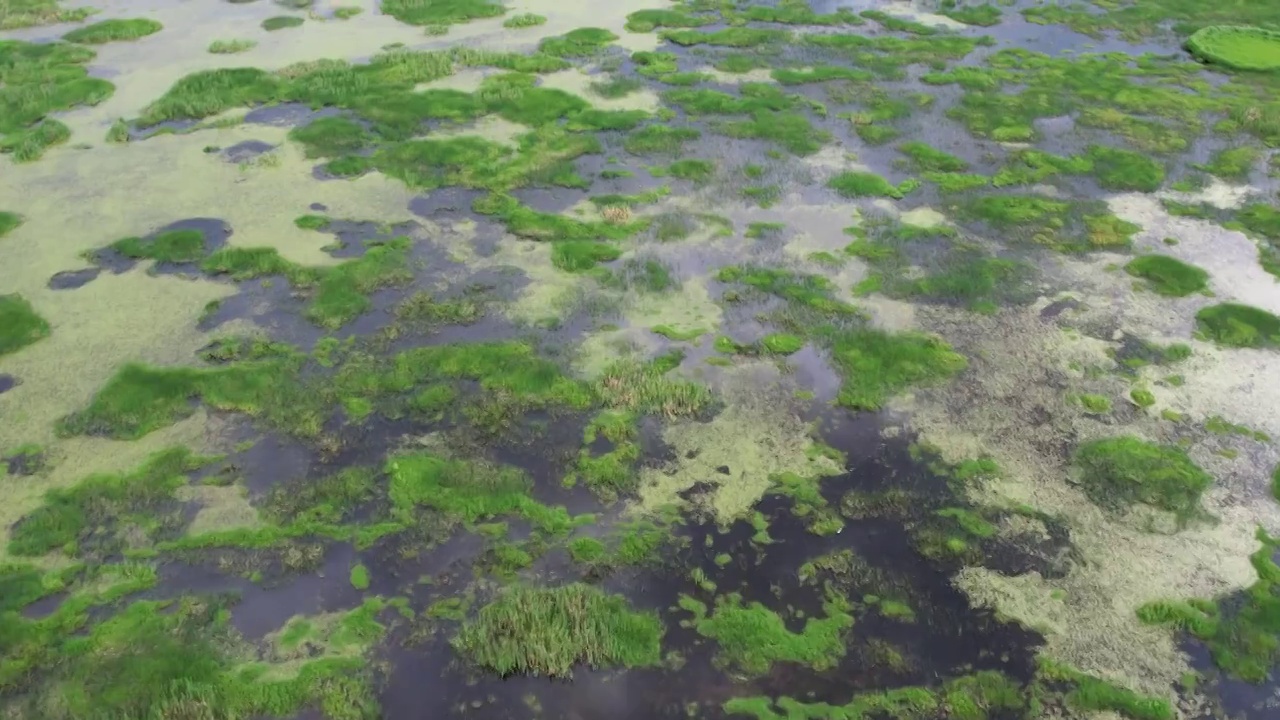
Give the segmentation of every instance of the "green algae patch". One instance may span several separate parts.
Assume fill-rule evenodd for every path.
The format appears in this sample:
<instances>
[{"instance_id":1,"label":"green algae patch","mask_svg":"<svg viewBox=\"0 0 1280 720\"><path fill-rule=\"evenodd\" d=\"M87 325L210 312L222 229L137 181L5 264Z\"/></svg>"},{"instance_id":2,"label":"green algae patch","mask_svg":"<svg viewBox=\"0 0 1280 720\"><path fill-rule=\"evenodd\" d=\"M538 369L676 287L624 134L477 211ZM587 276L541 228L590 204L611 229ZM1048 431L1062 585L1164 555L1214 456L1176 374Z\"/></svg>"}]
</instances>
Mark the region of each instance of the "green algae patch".
<instances>
[{"instance_id":1,"label":"green algae patch","mask_svg":"<svg viewBox=\"0 0 1280 720\"><path fill-rule=\"evenodd\" d=\"M1280 69L1280 31L1248 26L1228 26L1216 25L1202 28L1190 36L1186 42L1187 49L1198 59L1204 62L1236 70L1269 72Z\"/></svg>"},{"instance_id":2,"label":"green algae patch","mask_svg":"<svg viewBox=\"0 0 1280 720\"><path fill-rule=\"evenodd\" d=\"M4 211L0 211L0 238L4 237L22 225L24 221L21 215L12 212Z\"/></svg>"},{"instance_id":3,"label":"green algae patch","mask_svg":"<svg viewBox=\"0 0 1280 720\"><path fill-rule=\"evenodd\" d=\"M1280 627L1275 620L1280 610L1280 567L1272 560L1280 542L1259 528L1257 536L1262 546L1250 558L1258 577L1257 581L1243 592L1243 598L1228 597L1219 602L1210 599L1160 600L1148 603L1137 609L1138 618L1149 624L1164 625L1187 633L1205 643L1215 664L1228 675L1254 683L1267 681L1280 658Z\"/></svg>"},{"instance_id":4,"label":"green algae patch","mask_svg":"<svg viewBox=\"0 0 1280 720\"><path fill-rule=\"evenodd\" d=\"M463 625L452 643L458 652L477 665L503 676L522 674L570 678L576 665L594 668L657 666L661 660L661 642L665 629L656 613L631 610L623 596L608 594L592 586L575 583L557 588L511 588L480 610L474 619Z\"/></svg>"},{"instance_id":5,"label":"green algae patch","mask_svg":"<svg viewBox=\"0 0 1280 720\"><path fill-rule=\"evenodd\" d=\"M881 197L900 199L919 186L919 182L911 178L895 185L884 178L873 173L858 171L845 171L829 179L826 185L844 198Z\"/></svg>"},{"instance_id":6,"label":"green algae patch","mask_svg":"<svg viewBox=\"0 0 1280 720\"><path fill-rule=\"evenodd\" d=\"M0 295L0 356L15 352L49 335L51 328L47 321L39 315L25 298L18 294Z\"/></svg>"},{"instance_id":7,"label":"green algae patch","mask_svg":"<svg viewBox=\"0 0 1280 720\"><path fill-rule=\"evenodd\" d=\"M1249 348L1280 348L1280 317L1260 308L1234 303L1223 303L1202 308L1196 315L1197 329L1204 337L1226 347Z\"/></svg>"},{"instance_id":8,"label":"green algae patch","mask_svg":"<svg viewBox=\"0 0 1280 720\"><path fill-rule=\"evenodd\" d=\"M1101 507L1120 511L1137 502L1174 513L1181 521L1204 513L1199 504L1201 496L1214 479L1190 459L1185 450L1176 446L1151 443L1132 436L1125 436L1092 441L1082 445L1075 451L1074 462L1081 472L1081 486L1090 499Z\"/></svg>"},{"instance_id":9,"label":"green algae patch","mask_svg":"<svg viewBox=\"0 0 1280 720\"><path fill-rule=\"evenodd\" d=\"M300 26L305 22L304 18L293 16L276 16L266 19L261 23L261 27L266 31L271 32Z\"/></svg>"},{"instance_id":10,"label":"green algae patch","mask_svg":"<svg viewBox=\"0 0 1280 720\"><path fill-rule=\"evenodd\" d=\"M1206 290L1210 276L1205 270L1172 257L1161 255L1144 255L1134 259L1125 265L1126 272L1135 277L1141 278L1147 281L1152 290L1161 295L1176 297L1183 297Z\"/></svg>"},{"instance_id":11,"label":"green algae patch","mask_svg":"<svg viewBox=\"0 0 1280 720\"><path fill-rule=\"evenodd\" d=\"M835 667L846 653L846 638L853 625L852 607L847 600L835 594L828 595L823 602L825 617L809 617L800 632L792 632L779 614L758 602L745 603L738 593L717 597L713 609L687 595L681 597L679 606L693 615L692 626L700 635L715 640L719 647L715 662L721 667L753 676L767 674L776 662L798 663L820 672Z\"/></svg>"},{"instance_id":12,"label":"green algae patch","mask_svg":"<svg viewBox=\"0 0 1280 720\"><path fill-rule=\"evenodd\" d=\"M37 160L49 147L64 143L70 138L70 130L62 123L49 117L52 113L98 104L112 95L114 88L111 82L89 76L86 65L96 56L92 50L68 43L39 44L0 39L0 85L4 91L0 99L5 110L0 113L0 153L9 153L17 163Z\"/></svg>"},{"instance_id":13,"label":"green algae patch","mask_svg":"<svg viewBox=\"0 0 1280 720\"><path fill-rule=\"evenodd\" d=\"M110 19L72 30L62 37L65 41L83 44L102 44L110 42L133 40L159 32L163 29L162 24L154 20L138 18L140 19Z\"/></svg>"},{"instance_id":14,"label":"green algae patch","mask_svg":"<svg viewBox=\"0 0 1280 720\"><path fill-rule=\"evenodd\" d=\"M406 24L420 26L443 26L466 23L472 20L494 17L504 14L507 10L502 5L484 0L382 0L380 7L383 12Z\"/></svg>"}]
</instances>

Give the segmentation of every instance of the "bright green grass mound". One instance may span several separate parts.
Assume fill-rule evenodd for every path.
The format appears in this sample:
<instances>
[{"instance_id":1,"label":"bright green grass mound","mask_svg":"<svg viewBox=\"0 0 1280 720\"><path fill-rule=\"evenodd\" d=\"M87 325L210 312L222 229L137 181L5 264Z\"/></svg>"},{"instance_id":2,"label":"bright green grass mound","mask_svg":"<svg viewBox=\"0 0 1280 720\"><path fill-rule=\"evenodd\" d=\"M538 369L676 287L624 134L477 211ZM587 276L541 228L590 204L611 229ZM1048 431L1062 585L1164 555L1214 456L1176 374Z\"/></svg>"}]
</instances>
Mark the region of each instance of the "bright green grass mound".
<instances>
[{"instance_id":1,"label":"bright green grass mound","mask_svg":"<svg viewBox=\"0 0 1280 720\"><path fill-rule=\"evenodd\" d=\"M1151 443L1132 436L1123 436L1088 442L1077 449L1073 462L1082 471L1081 485L1087 496L1099 506L1120 510L1138 502L1172 512L1184 519L1199 512L1201 494L1212 483L1212 477L1195 463L1181 447Z\"/></svg>"},{"instance_id":2,"label":"bright green grass mound","mask_svg":"<svg viewBox=\"0 0 1280 720\"><path fill-rule=\"evenodd\" d=\"M28 301L20 295L0 295L0 356L16 351L48 335L50 331L50 325L36 313Z\"/></svg>"},{"instance_id":3,"label":"bright green grass mound","mask_svg":"<svg viewBox=\"0 0 1280 720\"><path fill-rule=\"evenodd\" d=\"M1237 70L1254 71L1274 71L1280 69L1280 32L1250 26L1209 26L1196 31L1187 41L1186 47L1194 56L1204 62Z\"/></svg>"},{"instance_id":4,"label":"bright green grass mound","mask_svg":"<svg viewBox=\"0 0 1280 720\"><path fill-rule=\"evenodd\" d=\"M1152 290L1161 295L1176 297L1183 297L1204 290L1207 286L1209 275L1205 270L1172 257L1163 255L1145 255L1133 259L1125 266L1125 270L1131 275L1147 280Z\"/></svg>"},{"instance_id":5,"label":"bright green grass mound","mask_svg":"<svg viewBox=\"0 0 1280 720\"><path fill-rule=\"evenodd\" d=\"M455 647L473 661L502 675L529 674L567 678L578 663L593 668L620 666L633 667L658 665L661 659L662 623L656 614L630 610L623 596L607 594L592 586L576 583L554 589L513 588L482 609L474 620L465 625L454 640Z\"/></svg>"},{"instance_id":6,"label":"bright green grass mound","mask_svg":"<svg viewBox=\"0 0 1280 720\"><path fill-rule=\"evenodd\" d=\"M1223 346L1251 348L1280 348L1280 317L1262 309L1235 303L1224 303L1203 308L1196 315L1198 329L1205 337Z\"/></svg>"},{"instance_id":7,"label":"bright green grass mound","mask_svg":"<svg viewBox=\"0 0 1280 720\"><path fill-rule=\"evenodd\" d=\"M118 19L106 20L71 31L64 36L66 41L84 44L100 44L116 41L133 40L159 32L163 28L162 24L154 20L138 18L140 19Z\"/></svg>"}]
</instances>

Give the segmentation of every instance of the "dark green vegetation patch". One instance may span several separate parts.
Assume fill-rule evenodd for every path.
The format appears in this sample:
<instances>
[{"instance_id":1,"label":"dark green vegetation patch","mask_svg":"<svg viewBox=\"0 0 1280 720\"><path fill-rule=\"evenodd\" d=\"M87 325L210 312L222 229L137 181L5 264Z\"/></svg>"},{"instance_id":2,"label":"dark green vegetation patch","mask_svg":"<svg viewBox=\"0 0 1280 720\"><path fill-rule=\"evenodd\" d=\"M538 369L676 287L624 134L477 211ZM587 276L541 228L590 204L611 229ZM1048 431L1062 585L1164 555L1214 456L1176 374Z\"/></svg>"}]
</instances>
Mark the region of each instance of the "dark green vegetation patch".
<instances>
[{"instance_id":1,"label":"dark green vegetation patch","mask_svg":"<svg viewBox=\"0 0 1280 720\"><path fill-rule=\"evenodd\" d=\"M22 216L16 213L5 211L0 211L0 238L4 237L20 226L24 222Z\"/></svg>"},{"instance_id":2,"label":"dark green vegetation patch","mask_svg":"<svg viewBox=\"0 0 1280 720\"><path fill-rule=\"evenodd\" d=\"M1198 330L1208 339L1226 347L1261 348L1280 348L1280 317L1260 308L1234 303L1224 303L1202 308L1196 316Z\"/></svg>"},{"instance_id":3,"label":"dark green vegetation patch","mask_svg":"<svg viewBox=\"0 0 1280 720\"><path fill-rule=\"evenodd\" d=\"M1209 26L1196 31L1186 42L1187 49L1201 61L1235 70L1256 71L1272 71L1280 69L1280 31L1248 26Z\"/></svg>"},{"instance_id":4,"label":"dark green vegetation patch","mask_svg":"<svg viewBox=\"0 0 1280 720\"><path fill-rule=\"evenodd\" d=\"M1151 443L1131 436L1087 442L1076 450L1074 460L1081 473L1081 484L1087 495L1100 506L1113 509L1123 509L1135 503L1142 503L1174 513L1182 520L1201 514L1200 497L1212 482L1212 477L1192 461L1181 447Z\"/></svg>"},{"instance_id":5,"label":"dark green vegetation patch","mask_svg":"<svg viewBox=\"0 0 1280 720\"><path fill-rule=\"evenodd\" d=\"M1174 297L1183 297L1207 289L1209 275L1205 270L1172 257L1163 255L1145 255L1132 259L1124 268L1129 274L1146 280L1152 289L1159 294Z\"/></svg>"},{"instance_id":6,"label":"dark green vegetation patch","mask_svg":"<svg viewBox=\"0 0 1280 720\"><path fill-rule=\"evenodd\" d=\"M551 589L517 587L506 591L497 599L480 610L475 619L465 624L454 641L456 649L475 663L502 675L521 674L567 677L578 664L591 668L654 666L660 662L663 625L656 614L631 610L623 596L608 594L590 585L572 584Z\"/></svg>"},{"instance_id":7,"label":"dark green vegetation patch","mask_svg":"<svg viewBox=\"0 0 1280 720\"><path fill-rule=\"evenodd\" d=\"M50 332L50 324L37 314L28 301L19 294L0 295L0 356L16 351L47 336Z\"/></svg>"},{"instance_id":8,"label":"dark green vegetation patch","mask_svg":"<svg viewBox=\"0 0 1280 720\"><path fill-rule=\"evenodd\" d=\"M117 41L133 40L156 33L163 29L162 23L149 19L113 19L99 22L74 30L66 34L63 39L70 42L85 44L100 44Z\"/></svg>"},{"instance_id":9,"label":"dark green vegetation patch","mask_svg":"<svg viewBox=\"0 0 1280 720\"><path fill-rule=\"evenodd\" d=\"M23 162L37 159L51 146L64 143L70 138L70 131L64 124L50 117L52 113L100 103L114 93L114 86L106 80L90 77L85 65L96 56L92 50L67 43L36 44L9 40L0 40L0 152L12 154L14 161Z\"/></svg>"}]
</instances>

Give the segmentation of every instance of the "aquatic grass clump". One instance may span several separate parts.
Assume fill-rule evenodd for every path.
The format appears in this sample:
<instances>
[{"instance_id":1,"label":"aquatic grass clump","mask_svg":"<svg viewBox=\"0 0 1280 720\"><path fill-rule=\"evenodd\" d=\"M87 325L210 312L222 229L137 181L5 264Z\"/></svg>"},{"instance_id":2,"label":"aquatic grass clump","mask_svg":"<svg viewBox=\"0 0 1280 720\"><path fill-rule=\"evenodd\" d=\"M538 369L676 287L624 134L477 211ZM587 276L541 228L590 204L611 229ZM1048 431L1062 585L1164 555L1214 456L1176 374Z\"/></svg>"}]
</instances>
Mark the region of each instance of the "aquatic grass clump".
<instances>
[{"instance_id":1,"label":"aquatic grass clump","mask_svg":"<svg viewBox=\"0 0 1280 720\"><path fill-rule=\"evenodd\" d=\"M1088 442L1076 449L1073 462L1080 471L1081 486L1088 497L1099 506L1114 510L1122 510L1135 503L1141 503L1174 513L1181 522L1204 512L1199 505L1201 496L1214 479L1193 461L1181 447L1152 443L1133 436L1123 436Z\"/></svg>"},{"instance_id":2,"label":"aquatic grass clump","mask_svg":"<svg viewBox=\"0 0 1280 720\"><path fill-rule=\"evenodd\" d=\"M717 597L714 609L687 595L680 596L679 606L693 615L692 626L700 635L715 640L719 647L716 658L717 665L754 676L767 674L776 662L798 663L819 672L835 667L846 652L846 638L853 625L852 607L846 599L833 593L824 597L823 606L826 617L809 617L800 632L792 632L779 614L758 602L745 603L740 595L735 593Z\"/></svg>"},{"instance_id":3,"label":"aquatic grass clump","mask_svg":"<svg viewBox=\"0 0 1280 720\"><path fill-rule=\"evenodd\" d=\"M966 5L942 10L940 14L962 23L975 26L988 27L998 25L1002 18L1002 11L995 4L983 4L981 5Z\"/></svg>"},{"instance_id":4,"label":"aquatic grass clump","mask_svg":"<svg viewBox=\"0 0 1280 720\"><path fill-rule=\"evenodd\" d=\"M551 677L570 677L576 665L592 668L657 666L661 659L662 622L655 613L631 610L624 596L608 594L590 585L575 583L557 588L512 587L480 610L475 618L463 625L453 642L454 647L473 662L500 675L527 674Z\"/></svg>"},{"instance_id":5,"label":"aquatic grass clump","mask_svg":"<svg viewBox=\"0 0 1280 720\"><path fill-rule=\"evenodd\" d=\"M7 211L0 211L0 238L4 237L23 224L24 220L22 216L16 213Z\"/></svg>"},{"instance_id":6,"label":"aquatic grass clump","mask_svg":"<svg viewBox=\"0 0 1280 720\"><path fill-rule=\"evenodd\" d=\"M1159 189L1165 177L1165 170L1161 163L1142 153L1094 144L1087 149L1086 156L1093 164L1093 172L1097 178L1100 186L1109 190L1128 190L1144 192L1153 192Z\"/></svg>"},{"instance_id":7,"label":"aquatic grass clump","mask_svg":"<svg viewBox=\"0 0 1280 720\"><path fill-rule=\"evenodd\" d=\"M1247 181L1253 167L1263 154L1258 148L1246 145L1223 149L1215 153L1207 164L1196 167L1225 180Z\"/></svg>"},{"instance_id":8,"label":"aquatic grass clump","mask_svg":"<svg viewBox=\"0 0 1280 720\"><path fill-rule=\"evenodd\" d=\"M93 475L68 488L52 490L45 496L43 504L16 524L10 534L9 552L16 556L39 556L59 548L85 544L91 534L99 535L95 542L107 545L106 551L117 550L122 538L103 539L98 531L105 526L113 533L124 531L126 522L143 534L157 531L166 521L159 511L164 503L174 501L173 491L187 482L187 474L207 463L208 459L193 455L185 449L175 448L155 454L136 470L118 474Z\"/></svg>"},{"instance_id":9,"label":"aquatic grass clump","mask_svg":"<svg viewBox=\"0 0 1280 720\"><path fill-rule=\"evenodd\" d=\"M0 295L0 356L15 352L49 335L52 330L47 321L38 314L27 300L19 294Z\"/></svg>"},{"instance_id":10,"label":"aquatic grass clump","mask_svg":"<svg viewBox=\"0 0 1280 720\"><path fill-rule=\"evenodd\" d=\"M940 383L963 371L968 365L968 360L939 337L914 332L888 333L871 327L826 333L833 363L842 376L843 383L836 399L839 405L856 410L879 410L892 397L913 386Z\"/></svg>"},{"instance_id":11,"label":"aquatic grass clump","mask_svg":"<svg viewBox=\"0 0 1280 720\"><path fill-rule=\"evenodd\" d=\"M62 123L50 117L53 113L98 104L112 95L115 87L109 81L89 76L86 66L96 55L91 49L67 43L32 43L0 39L0 153L9 153L17 163L37 160L49 147L66 142L70 137L70 130Z\"/></svg>"},{"instance_id":12,"label":"aquatic grass clump","mask_svg":"<svg viewBox=\"0 0 1280 720\"><path fill-rule=\"evenodd\" d=\"M281 81L276 75L257 68L229 68L196 72L181 78L161 97L144 109L139 121L140 126L147 127L172 120L210 117L231 108L269 103L277 98L282 86Z\"/></svg>"},{"instance_id":13,"label":"aquatic grass clump","mask_svg":"<svg viewBox=\"0 0 1280 720\"><path fill-rule=\"evenodd\" d=\"M261 26L265 31L272 32L301 26L305 22L304 18L293 16L275 16L262 21Z\"/></svg>"},{"instance_id":14,"label":"aquatic grass clump","mask_svg":"<svg viewBox=\"0 0 1280 720\"><path fill-rule=\"evenodd\" d=\"M766 44L784 41L790 38L790 33L781 30L733 27L709 32L686 29L668 30L661 33L661 38L682 46L705 45L736 48L755 47Z\"/></svg>"},{"instance_id":15,"label":"aquatic grass clump","mask_svg":"<svg viewBox=\"0 0 1280 720\"><path fill-rule=\"evenodd\" d=\"M629 32L650 32L659 27L680 28L700 27L715 22L713 17L695 15L678 10L664 9L648 9L635 12L628 15L625 27Z\"/></svg>"},{"instance_id":16,"label":"aquatic grass clump","mask_svg":"<svg viewBox=\"0 0 1280 720\"><path fill-rule=\"evenodd\" d=\"M235 54L249 51L257 46L257 41L245 39L234 39L232 40L216 40L211 42L207 49L210 54Z\"/></svg>"},{"instance_id":17,"label":"aquatic grass clump","mask_svg":"<svg viewBox=\"0 0 1280 720\"><path fill-rule=\"evenodd\" d=\"M559 269L571 272L583 272L594 268L597 264L618 259L621 255L621 249L607 243L584 240L570 241L553 242L552 251L552 264Z\"/></svg>"},{"instance_id":18,"label":"aquatic grass clump","mask_svg":"<svg viewBox=\"0 0 1280 720\"><path fill-rule=\"evenodd\" d=\"M545 38L539 43L539 51L545 54L557 57L587 57L597 53L614 41L618 39L617 35L605 29L587 27L573 30L561 36Z\"/></svg>"},{"instance_id":19,"label":"aquatic grass clump","mask_svg":"<svg viewBox=\"0 0 1280 720\"><path fill-rule=\"evenodd\" d=\"M701 137L700 131L694 128L682 127L673 127L666 125L650 125L631 133L624 142L624 149L631 154L639 155L662 154L676 154L680 152L686 143Z\"/></svg>"},{"instance_id":20,"label":"aquatic grass clump","mask_svg":"<svg viewBox=\"0 0 1280 720\"><path fill-rule=\"evenodd\" d=\"M1194 265L1188 264L1170 256L1152 254L1135 258L1125 265L1126 273L1146 280L1151 288L1158 294L1173 297L1184 297L1193 293L1202 292L1208 287L1209 273Z\"/></svg>"},{"instance_id":21,"label":"aquatic grass clump","mask_svg":"<svg viewBox=\"0 0 1280 720\"><path fill-rule=\"evenodd\" d=\"M7 30L61 23L80 22L96 12L90 7L63 8L58 0L9 0L0 7L0 30Z\"/></svg>"},{"instance_id":22,"label":"aquatic grass clump","mask_svg":"<svg viewBox=\"0 0 1280 720\"><path fill-rule=\"evenodd\" d=\"M842 197L851 199L865 197L886 197L900 200L919 186L919 182L913 179L907 179L895 186L887 180L875 173L858 171L844 171L829 179L826 185Z\"/></svg>"},{"instance_id":23,"label":"aquatic grass clump","mask_svg":"<svg viewBox=\"0 0 1280 720\"><path fill-rule=\"evenodd\" d=\"M147 238L131 237L121 239L111 243L109 247L125 257L133 259L150 259L164 263L190 263L201 259L205 253L205 238L202 232L192 229L166 231Z\"/></svg>"},{"instance_id":24,"label":"aquatic grass clump","mask_svg":"<svg viewBox=\"0 0 1280 720\"><path fill-rule=\"evenodd\" d=\"M548 22L545 16L532 13L525 13L508 17L503 23L503 27L511 29L540 26Z\"/></svg>"},{"instance_id":25,"label":"aquatic grass clump","mask_svg":"<svg viewBox=\"0 0 1280 720\"><path fill-rule=\"evenodd\" d=\"M163 29L162 24L154 20L140 18L136 19L112 19L99 22L70 31L62 37L65 41L83 44L100 44L117 41L133 40L156 33Z\"/></svg>"},{"instance_id":26,"label":"aquatic grass clump","mask_svg":"<svg viewBox=\"0 0 1280 720\"><path fill-rule=\"evenodd\" d=\"M381 0L380 7L383 12L406 24L420 26L443 26L466 23L472 20L499 16L505 13L506 9L503 5L485 0Z\"/></svg>"},{"instance_id":27,"label":"aquatic grass clump","mask_svg":"<svg viewBox=\"0 0 1280 720\"><path fill-rule=\"evenodd\" d=\"M124 440L134 440L190 416L195 410L194 401L198 399L215 408L260 416L277 412L290 403L297 403L296 386L288 380L301 363L299 358L277 353L260 358L211 368L188 367L162 368L133 363L124 365L95 395L87 407L64 418L57 425L61 436L95 435ZM288 410L301 409L303 402Z\"/></svg>"},{"instance_id":28,"label":"aquatic grass clump","mask_svg":"<svg viewBox=\"0 0 1280 720\"><path fill-rule=\"evenodd\" d=\"M1235 70L1268 72L1280 69L1280 31L1260 27L1212 25L1198 30L1187 39L1186 46L1189 52L1203 62Z\"/></svg>"},{"instance_id":29,"label":"aquatic grass clump","mask_svg":"<svg viewBox=\"0 0 1280 720\"><path fill-rule=\"evenodd\" d=\"M660 414L668 418L692 416L713 405L714 397L707 386L691 381L666 376L685 359L682 351L672 351L647 362L624 360L609 366L591 386L598 400L610 408L627 410L643 414Z\"/></svg>"},{"instance_id":30,"label":"aquatic grass clump","mask_svg":"<svg viewBox=\"0 0 1280 720\"><path fill-rule=\"evenodd\" d=\"M1237 596L1229 596L1218 601L1208 599L1160 600L1148 603L1137 609L1137 615L1144 623L1167 626L1184 631L1205 643L1215 664L1229 675L1253 683L1263 683L1269 679L1280 658L1280 570L1273 559L1280 542L1260 528L1256 534L1261 546L1250 558L1258 577L1256 582Z\"/></svg>"},{"instance_id":31,"label":"aquatic grass clump","mask_svg":"<svg viewBox=\"0 0 1280 720\"><path fill-rule=\"evenodd\" d=\"M1222 303L1203 308L1196 315L1197 329L1200 334L1222 346L1242 348L1280 348L1280 317L1262 309L1237 303Z\"/></svg>"},{"instance_id":32,"label":"aquatic grass clump","mask_svg":"<svg viewBox=\"0 0 1280 720\"><path fill-rule=\"evenodd\" d=\"M962 159L937 149L921 141L911 141L898 146L898 151L907 157L912 167L916 170L921 172L930 171L935 172L956 173L968 170L968 163Z\"/></svg>"}]
</instances>

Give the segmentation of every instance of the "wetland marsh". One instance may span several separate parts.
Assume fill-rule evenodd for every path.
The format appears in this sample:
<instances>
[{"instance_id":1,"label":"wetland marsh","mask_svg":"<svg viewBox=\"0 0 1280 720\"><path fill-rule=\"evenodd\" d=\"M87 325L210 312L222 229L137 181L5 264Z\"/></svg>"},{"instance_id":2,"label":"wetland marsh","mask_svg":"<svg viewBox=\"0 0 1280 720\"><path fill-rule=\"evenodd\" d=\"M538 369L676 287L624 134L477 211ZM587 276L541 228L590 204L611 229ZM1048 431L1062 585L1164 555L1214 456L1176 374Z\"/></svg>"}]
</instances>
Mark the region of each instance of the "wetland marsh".
<instances>
[{"instance_id":1,"label":"wetland marsh","mask_svg":"<svg viewBox=\"0 0 1280 720\"><path fill-rule=\"evenodd\" d=\"M1251 0L1096 0L1092 2L929 0L568 0L0 0L0 716L17 720L154 720L534 718L755 718L759 720L1250 719L1276 718L1280 681L1280 7Z\"/></svg>"}]
</instances>

